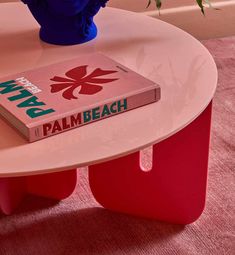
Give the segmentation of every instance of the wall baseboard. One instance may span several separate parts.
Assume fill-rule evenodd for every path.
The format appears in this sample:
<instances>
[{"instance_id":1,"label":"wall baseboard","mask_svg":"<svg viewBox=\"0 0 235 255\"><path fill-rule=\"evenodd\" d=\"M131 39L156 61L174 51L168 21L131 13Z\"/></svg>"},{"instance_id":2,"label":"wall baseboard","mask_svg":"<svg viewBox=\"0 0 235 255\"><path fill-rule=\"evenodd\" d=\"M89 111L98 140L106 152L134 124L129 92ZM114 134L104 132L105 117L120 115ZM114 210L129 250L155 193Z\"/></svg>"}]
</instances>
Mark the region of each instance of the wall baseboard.
<instances>
[{"instance_id":1,"label":"wall baseboard","mask_svg":"<svg viewBox=\"0 0 235 255\"><path fill-rule=\"evenodd\" d=\"M161 10L160 16L158 10L143 12L145 14L152 17L157 18L172 24L186 31L191 34L195 37L199 39L219 38L220 37L235 36L235 0L229 0L213 3L213 7L217 9L206 8L206 13L205 18L201 13L196 5L180 7L172 8Z\"/></svg>"}]
</instances>

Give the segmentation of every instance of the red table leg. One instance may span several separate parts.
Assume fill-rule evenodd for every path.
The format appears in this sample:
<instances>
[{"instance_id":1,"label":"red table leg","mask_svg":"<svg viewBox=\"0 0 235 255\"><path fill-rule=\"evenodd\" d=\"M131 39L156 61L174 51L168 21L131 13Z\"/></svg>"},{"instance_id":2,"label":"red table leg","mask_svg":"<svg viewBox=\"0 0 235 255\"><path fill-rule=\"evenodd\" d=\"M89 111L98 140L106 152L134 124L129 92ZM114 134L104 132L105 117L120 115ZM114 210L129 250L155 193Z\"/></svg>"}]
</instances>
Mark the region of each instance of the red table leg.
<instances>
[{"instance_id":1,"label":"red table leg","mask_svg":"<svg viewBox=\"0 0 235 255\"><path fill-rule=\"evenodd\" d=\"M26 192L26 189L25 178L19 177L15 177L17 178L0 178L0 211L1 211L5 214L11 214L13 210L17 207L22 200Z\"/></svg>"},{"instance_id":2,"label":"red table leg","mask_svg":"<svg viewBox=\"0 0 235 255\"><path fill-rule=\"evenodd\" d=\"M209 146L211 115L211 108L212 104L211 102L204 112L195 120L189 125L179 132L167 139L153 146L153 165L151 171L145 172L140 169L139 157L139 153L134 153L130 155L104 163L94 165L89 168L89 178L91 189L97 201L106 208L117 211L140 216L152 218L173 223L186 224L193 222L201 215L205 205Z\"/></svg>"},{"instance_id":3,"label":"red table leg","mask_svg":"<svg viewBox=\"0 0 235 255\"><path fill-rule=\"evenodd\" d=\"M74 191L77 181L77 169L66 171L40 175L21 177L4 178L0 178L0 210L5 214L11 214L13 211L19 204L27 193L49 198L61 200L67 197Z\"/></svg>"},{"instance_id":4,"label":"red table leg","mask_svg":"<svg viewBox=\"0 0 235 255\"><path fill-rule=\"evenodd\" d=\"M30 176L27 177L27 192L31 194L60 200L65 198L72 194L75 188L77 181L77 170L75 170L77 169L71 170L49 174Z\"/></svg>"}]
</instances>

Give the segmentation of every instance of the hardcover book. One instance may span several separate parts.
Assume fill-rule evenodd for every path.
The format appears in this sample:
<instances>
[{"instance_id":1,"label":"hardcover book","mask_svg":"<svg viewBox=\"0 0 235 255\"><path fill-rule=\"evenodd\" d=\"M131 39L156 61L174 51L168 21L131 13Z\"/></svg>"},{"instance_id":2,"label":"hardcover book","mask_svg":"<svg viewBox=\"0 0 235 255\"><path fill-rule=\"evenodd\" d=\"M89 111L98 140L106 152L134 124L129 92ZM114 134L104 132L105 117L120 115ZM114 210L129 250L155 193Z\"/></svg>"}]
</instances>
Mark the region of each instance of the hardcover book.
<instances>
[{"instance_id":1,"label":"hardcover book","mask_svg":"<svg viewBox=\"0 0 235 255\"><path fill-rule=\"evenodd\" d=\"M14 127L30 142L36 141L43 138L53 135L124 112L148 104L156 102L160 99L160 86L115 61L100 53L93 53L95 54L84 55L74 59L62 62L2 78L0 76L0 115L10 123Z\"/></svg>"}]
</instances>

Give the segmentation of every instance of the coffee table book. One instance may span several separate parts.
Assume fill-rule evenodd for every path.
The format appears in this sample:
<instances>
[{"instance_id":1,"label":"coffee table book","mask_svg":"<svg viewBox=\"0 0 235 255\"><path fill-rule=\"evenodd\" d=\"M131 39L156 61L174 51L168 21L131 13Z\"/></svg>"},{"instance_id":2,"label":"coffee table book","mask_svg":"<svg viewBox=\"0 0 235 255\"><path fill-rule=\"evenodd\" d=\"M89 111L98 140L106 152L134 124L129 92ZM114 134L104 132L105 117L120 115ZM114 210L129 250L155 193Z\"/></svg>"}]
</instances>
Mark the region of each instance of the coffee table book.
<instances>
[{"instance_id":1,"label":"coffee table book","mask_svg":"<svg viewBox=\"0 0 235 255\"><path fill-rule=\"evenodd\" d=\"M30 143L52 135L58 134L62 132L130 110L158 101L160 98L160 86L115 61L100 53L93 54L83 55L74 59L54 64L44 67L9 76L10 77L0 78L0 115L21 133Z\"/></svg>"}]
</instances>

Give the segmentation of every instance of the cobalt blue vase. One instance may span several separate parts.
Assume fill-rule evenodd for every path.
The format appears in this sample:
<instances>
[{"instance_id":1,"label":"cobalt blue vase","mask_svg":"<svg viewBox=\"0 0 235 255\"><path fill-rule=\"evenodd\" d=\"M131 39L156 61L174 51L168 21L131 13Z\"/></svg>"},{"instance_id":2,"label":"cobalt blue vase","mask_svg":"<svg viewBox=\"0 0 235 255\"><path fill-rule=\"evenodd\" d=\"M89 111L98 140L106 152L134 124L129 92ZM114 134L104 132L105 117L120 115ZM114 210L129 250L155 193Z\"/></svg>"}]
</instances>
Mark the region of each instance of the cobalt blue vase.
<instances>
[{"instance_id":1,"label":"cobalt blue vase","mask_svg":"<svg viewBox=\"0 0 235 255\"><path fill-rule=\"evenodd\" d=\"M77 44L84 43L96 37L97 33L97 28L92 18L97 14L101 7L105 7L107 0L22 0L28 7L34 17L41 26L39 35L42 40L48 43L60 45L72 45Z\"/></svg>"}]
</instances>

